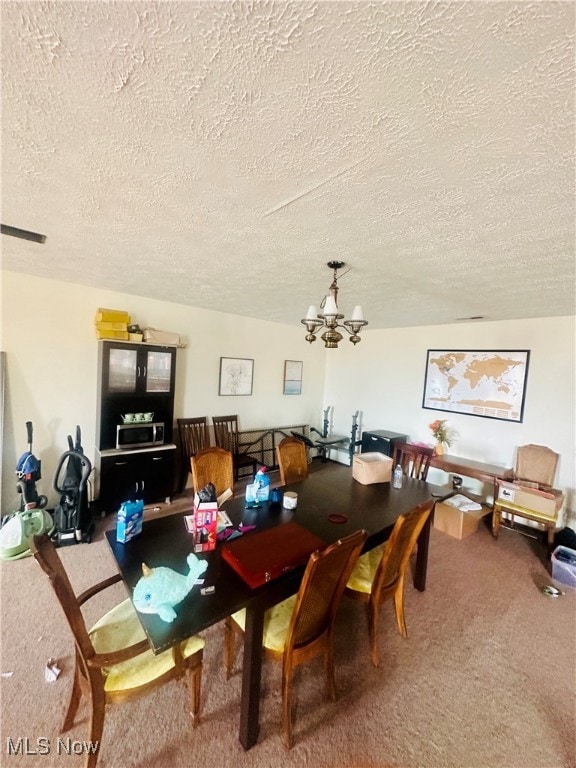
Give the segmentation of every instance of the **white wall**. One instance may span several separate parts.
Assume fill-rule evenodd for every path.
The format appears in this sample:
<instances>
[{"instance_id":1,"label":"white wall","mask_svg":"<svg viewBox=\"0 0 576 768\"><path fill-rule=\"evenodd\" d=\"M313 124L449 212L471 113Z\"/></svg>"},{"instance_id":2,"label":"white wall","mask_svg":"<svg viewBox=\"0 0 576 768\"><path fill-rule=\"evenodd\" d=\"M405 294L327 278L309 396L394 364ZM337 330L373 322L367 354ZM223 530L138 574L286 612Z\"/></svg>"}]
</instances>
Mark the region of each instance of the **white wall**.
<instances>
[{"instance_id":1,"label":"white wall","mask_svg":"<svg viewBox=\"0 0 576 768\"><path fill-rule=\"evenodd\" d=\"M5 416L2 449L2 515L19 508L15 474L17 460L27 447L25 422L33 421L33 452L42 462L42 478L37 485L39 492L48 495L52 505L58 498L51 490L53 477L60 456L67 448L67 434L74 436L77 423L81 427L83 447L89 458L94 459L97 378L97 342L94 331L94 316L99 306L130 311L134 323L179 333L188 348L177 351L177 368L175 417L210 416L237 413L241 429L321 422L325 356L323 348L312 348L303 341L303 327L292 327L156 301L136 296L105 291L2 271L2 319L0 348L6 352ZM254 360L253 396L218 396L220 356L250 358ZM283 396L283 372L285 359L303 360L303 387L301 396Z\"/></svg>"},{"instance_id":2,"label":"white wall","mask_svg":"<svg viewBox=\"0 0 576 768\"><path fill-rule=\"evenodd\" d=\"M0 348L6 352L6 381L2 468L2 514L18 507L14 471L18 457L26 449L26 420L34 424L34 452L43 462L39 491L49 494L56 463L67 446L66 437L80 424L87 455L94 458L97 375L97 346L92 323L98 306L127 309L137 323L179 333L188 346L177 353L176 417L238 413L242 429L303 422L322 427L323 408L331 405L332 431L350 436L353 412L360 411L360 425L363 430L386 429L409 434L410 439L433 443L427 424L438 417L446 418L456 437L450 451L466 457L498 464L513 466L516 446L531 442L547 445L561 454L556 485L566 491L571 526L575 527L575 317L460 324L363 332L363 341L354 347L345 339L337 350L324 350L320 341L308 346L299 322L291 327L109 292L2 271L2 320ZM527 349L531 351L523 424L421 409L427 349ZM253 397L218 397L219 357L251 357L255 362ZM303 360L303 395L282 396L284 359ZM443 472L429 475L435 483L447 480Z\"/></svg>"},{"instance_id":3,"label":"white wall","mask_svg":"<svg viewBox=\"0 0 576 768\"><path fill-rule=\"evenodd\" d=\"M333 407L333 431L349 434L352 414L358 409L361 413L361 426L366 431L382 429L408 434L411 440L434 444L428 425L435 418L445 418L456 436L449 452L483 462L514 466L516 447L528 443L545 444L560 454L556 485L566 491L570 522L574 527L575 489L575 317L457 324L440 326L371 331L365 329L362 342L354 348L348 343L342 341L340 349L327 351L325 403ZM522 424L486 418L422 409L422 401L427 349L466 349L471 350L530 349L524 417ZM446 482L446 475L436 469L428 477L434 482ZM474 483L465 479L471 490L487 490L474 487Z\"/></svg>"}]
</instances>

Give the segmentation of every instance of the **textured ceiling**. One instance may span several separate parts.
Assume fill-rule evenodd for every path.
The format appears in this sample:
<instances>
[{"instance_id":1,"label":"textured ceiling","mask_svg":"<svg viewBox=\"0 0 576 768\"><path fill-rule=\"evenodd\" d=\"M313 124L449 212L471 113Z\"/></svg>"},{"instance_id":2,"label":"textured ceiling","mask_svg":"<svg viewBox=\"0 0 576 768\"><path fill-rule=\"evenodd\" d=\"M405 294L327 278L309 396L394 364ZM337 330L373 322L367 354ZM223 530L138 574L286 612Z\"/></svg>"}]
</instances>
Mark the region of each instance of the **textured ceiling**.
<instances>
[{"instance_id":1,"label":"textured ceiling","mask_svg":"<svg viewBox=\"0 0 576 768\"><path fill-rule=\"evenodd\" d=\"M478 314L491 320L572 314L574 310L574 4L570 2L227 2L2 2L2 223L47 234L45 245L2 236L2 265L6 269L297 325L310 303L319 303L330 282L329 259L344 260L351 271L340 279L340 309L348 315L360 300L371 328L449 323Z\"/></svg>"}]
</instances>

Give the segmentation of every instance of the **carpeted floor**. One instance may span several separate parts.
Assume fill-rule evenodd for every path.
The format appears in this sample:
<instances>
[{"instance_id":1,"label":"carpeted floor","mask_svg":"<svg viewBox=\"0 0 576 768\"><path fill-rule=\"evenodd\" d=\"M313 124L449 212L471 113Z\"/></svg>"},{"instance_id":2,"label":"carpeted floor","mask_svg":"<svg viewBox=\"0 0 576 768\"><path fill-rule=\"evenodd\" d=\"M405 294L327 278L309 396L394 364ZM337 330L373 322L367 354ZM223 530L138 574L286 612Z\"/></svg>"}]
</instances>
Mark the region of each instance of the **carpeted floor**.
<instances>
[{"instance_id":1,"label":"carpeted floor","mask_svg":"<svg viewBox=\"0 0 576 768\"><path fill-rule=\"evenodd\" d=\"M268 661L264 667L260 742L246 753L238 742L240 656L235 676L226 683L222 657L222 626L207 630L200 724L193 731L188 723L186 686L173 682L147 698L108 709L99 763L100 768L175 768L237 766L249 768L440 768L573 768L576 764L575 722L576 638L576 589L557 599L542 595L538 587L550 581L541 544L504 529L496 543L485 526L462 542L432 530L427 591L419 594L409 583L406 593L407 640L397 634L391 605L385 606L382 618L382 664L378 670L370 665L365 617L361 605L344 600L338 618L335 652L339 701L325 700L321 663L313 663L298 674L295 690L295 748L285 752L281 736L280 665ZM72 641L50 587L33 558L1 564L1 706L0 765L7 768L74 768L83 765L82 740L87 738L86 707L74 729L59 742L59 729L72 683ZM114 572L115 567L100 529L92 543L59 550L75 587L80 590ZM55 683L45 683L44 668L49 657L57 659L63 671ZM109 605L96 602L94 617ZM117 600L125 598L123 585L117 585ZM10 755L21 736L20 753Z\"/></svg>"}]
</instances>

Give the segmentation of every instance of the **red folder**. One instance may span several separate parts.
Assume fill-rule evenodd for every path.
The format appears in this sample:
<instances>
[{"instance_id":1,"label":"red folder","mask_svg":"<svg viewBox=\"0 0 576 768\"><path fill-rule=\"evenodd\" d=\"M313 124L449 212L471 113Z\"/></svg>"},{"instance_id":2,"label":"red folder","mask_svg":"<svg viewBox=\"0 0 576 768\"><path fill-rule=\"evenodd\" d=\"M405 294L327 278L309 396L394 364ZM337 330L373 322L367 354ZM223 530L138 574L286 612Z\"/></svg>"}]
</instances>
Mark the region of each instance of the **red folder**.
<instances>
[{"instance_id":1,"label":"red folder","mask_svg":"<svg viewBox=\"0 0 576 768\"><path fill-rule=\"evenodd\" d=\"M318 537L297 523L291 522L258 532L251 533L222 545L222 557L241 577L253 589L289 571L306 564L311 553L325 548L326 543Z\"/></svg>"}]
</instances>

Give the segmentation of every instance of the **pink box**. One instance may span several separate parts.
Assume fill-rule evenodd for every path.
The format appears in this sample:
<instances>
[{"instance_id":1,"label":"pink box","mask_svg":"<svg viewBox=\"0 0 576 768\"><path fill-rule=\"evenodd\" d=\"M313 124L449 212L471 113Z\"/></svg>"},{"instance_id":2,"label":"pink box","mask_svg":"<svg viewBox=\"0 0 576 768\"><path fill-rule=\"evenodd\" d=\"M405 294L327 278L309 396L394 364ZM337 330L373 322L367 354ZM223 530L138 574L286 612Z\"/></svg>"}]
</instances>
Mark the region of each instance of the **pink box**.
<instances>
[{"instance_id":1,"label":"pink box","mask_svg":"<svg viewBox=\"0 0 576 768\"><path fill-rule=\"evenodd\" d=\"M195 506L192 514L184 516L187 530L192 534L193 540L193 551L196 553L214 550L216 546L218 511L218 502L201 502Z\"/></svg>"}]
</instances>

